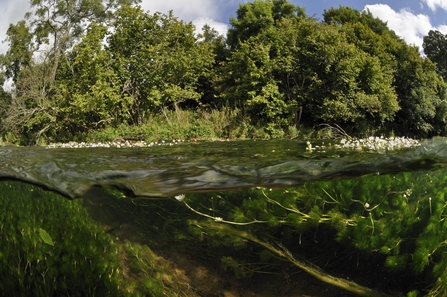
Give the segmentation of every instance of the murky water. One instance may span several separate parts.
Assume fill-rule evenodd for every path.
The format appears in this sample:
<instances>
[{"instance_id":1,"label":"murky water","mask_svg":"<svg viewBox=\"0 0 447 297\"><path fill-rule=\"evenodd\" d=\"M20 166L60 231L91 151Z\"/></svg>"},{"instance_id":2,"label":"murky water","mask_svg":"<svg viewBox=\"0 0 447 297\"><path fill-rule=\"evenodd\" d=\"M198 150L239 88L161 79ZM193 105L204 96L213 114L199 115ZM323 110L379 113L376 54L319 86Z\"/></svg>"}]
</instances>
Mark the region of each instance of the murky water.
<instances>
[{"instance_id":1,"label":"murky water","mask_svg":"<svg viewBox=\"0 0 447 297\"><path fill-rule=\"evenodd\" d=\"M108 148L60 149L0 147L0 185L3 214L0 218L3 232L1 241L10 243L0 250L0 260L4 263L1 273L9 276L8 281L0 282L0 291L19 296L51 279L53 285L34 296L45 296L89 291L98 296L118 283L137 295L176 296L183 290L185 296L212 296L204 289L196 295L180 285L186 279L172 273L180 268L171 267L162 273L153 267L164 267L148 248L175 253L187 253L237 277L249 279L258 273L284 274L284 269L300 271L290 258L285 257L289 264L285 268L280 252L306 258L325 270L339 275L351 272L349 278L359 277L357 282L393 295L391 287L401 293L432 288L443 290L447 285L435 280L443 275L443 265L447 266L446 250L447 228L439 227L447 216L446 192L447 140L439 138L425 141L417 148L384 152L363 152L335 149L329 142L317 144L326 148L308 152L305 143L294 141L251 141L188 143L146 148ZM71 290L64 286L66 281L79 282L80 272L75 274L81 262L85 264L82 269L107 280L103 288L83 286ZM294 296L284 288L280 295L260 286L256 296ZM99 250L109 262L94 265ZM17 249L17 245L22 247L15 260L7 255ZM183 273L189 274L189 281L199 285L185 265ZM35 272L32 266L52 273ZM119 283L124 270L126 283ZM164 273L176 281L160 277ZM143 258L151 259L152 263L142 262ZM211 291L225 289L207 287ZM419 279L419 285L414 285L414 279ZM420 280L423 270L425 280ZM428 278L432 270L437 272ZM67 277L59 279L64 272ZM101 228L93 227L97 222Z\"/></svg>"}]
</instances>

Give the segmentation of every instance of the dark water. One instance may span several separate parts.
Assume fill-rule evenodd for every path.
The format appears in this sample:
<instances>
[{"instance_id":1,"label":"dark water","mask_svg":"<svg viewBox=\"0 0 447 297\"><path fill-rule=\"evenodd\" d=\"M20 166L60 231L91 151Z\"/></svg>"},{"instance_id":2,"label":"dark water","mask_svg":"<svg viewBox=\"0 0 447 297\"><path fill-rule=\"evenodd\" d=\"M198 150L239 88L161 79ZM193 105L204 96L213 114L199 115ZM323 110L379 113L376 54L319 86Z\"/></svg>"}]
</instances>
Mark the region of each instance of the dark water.
<instances>
[{"instance_id":1,"label":"dark water","mask_svg":"<svg viewBox=\"0 0 447 297\"><path fill-rule=\"evenodd\" d=\"M127 255L125 265L129 265L130 259L140 259L132 263L135 275L128 275L131 282L114 286L140 288L140 296L174 296L183 290L182 296L222 296L225 287L202 287L188 274L192 285L199 294L185 293L189 289L156 278L171 271L158 272L162 265L140 261L147 259L154 260L147 246L162 251L175 251L225 269L235 273L237 278L250 278L254 272L287 276L287 283L258 281L257 296L292 296L291 292L311 296L353 296L325 286L309 291L289 285L303 283L303 274L294 279L290 274L300 270L265 248L287 249L299 258L305 258L329 272L344 279L351 279L394 296L410 293L447 290L447 247L447 203L444 197L447 193L447 139L437 138L421 142L419 147L397 151L371 152L337 149L326 141L324 150L306 151L306 143L288 140L187 143L143 148L123 148L47 149L39 147L0 147L0 182L1 226L0 270L3 279L0 283L0 295L16 296L61 296L89 294L98 296L117 295L111 288L120 274L116 271L118 250ZM264 246L255 240L243 239L244 233L274 244ZM213 222L235 228L216 232ZM185 204L169 198L186 193ZM66 198L81 198L81 209L77 206ZM133 241L118 246L113 238ZM102 227L97 226L85 217L84 210ZM115 199L117 191L123 197L148 199ZM94 287L87 285L86 275L93 280ZM82 273L76 272L81 262L85 266ZM41 292L29 295L30 287ZM178 284L187 282L179 278ZM85 286L72 286L78 282Z\"/></svg>"},{"instance_id":2,"label":"dark water","mask_svg":"<svg viewBox=\"0 0 447 297\"><path fill-rule=\"evenodd\" d=\"M250 141L193 143L145 148L120 148L48 149L37 147L0 147L0 178L24 181L51 189L71 198L80 197L93 187L97 186L116 189L131 197L151 197L155 198L170 197L182 193L205 191L237 190L258 186L281 188L299 185L307 181L341 179L350 178L367 174L384 174L418 170L430 170L447 166L447 140L439 138L423 142L420 147L401 151L390 151L386 153L362 153L328 148L324 151L306 152L305 143L293 141Z\"/></svg>"}]
</instances>

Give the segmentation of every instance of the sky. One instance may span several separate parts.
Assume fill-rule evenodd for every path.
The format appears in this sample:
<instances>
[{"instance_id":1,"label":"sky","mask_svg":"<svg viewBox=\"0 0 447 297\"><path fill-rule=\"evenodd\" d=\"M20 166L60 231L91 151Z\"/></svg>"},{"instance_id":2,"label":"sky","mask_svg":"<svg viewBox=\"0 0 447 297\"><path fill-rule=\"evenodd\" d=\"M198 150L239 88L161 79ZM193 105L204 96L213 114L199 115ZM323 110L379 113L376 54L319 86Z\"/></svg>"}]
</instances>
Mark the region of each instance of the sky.
<instances>
[{"instance_id":1,"label":"sky","mask_svg":"<svg viewBox=\"0 0 447 297\"><path fill-rule=\"evenodd\" d=\"M305 8L306 14L321 20L323 11L332 7L348 6L361 11L369 9L373 15L387 22L388 26L400 36L409 44L415 45L422 49L422 39L431 30L437 30L447 35L447 0L337 0L290 0L288 1ZM229 20L231 16L236 16L236 12L240 3L249 2L246 0L142 0L141 5L144 10L150 13L160 12L167 13L170 9L176 17L187 22L193 22L199 30L204 24L208 24L223 35L229 29ZM24 14L29 10L29 0L0 0L0 41L4 40L9 24L15 24L24 18ZM0 44L0 54L5 53L8 48L8 44L4 42Z\"/></svg>"}]
</instances>

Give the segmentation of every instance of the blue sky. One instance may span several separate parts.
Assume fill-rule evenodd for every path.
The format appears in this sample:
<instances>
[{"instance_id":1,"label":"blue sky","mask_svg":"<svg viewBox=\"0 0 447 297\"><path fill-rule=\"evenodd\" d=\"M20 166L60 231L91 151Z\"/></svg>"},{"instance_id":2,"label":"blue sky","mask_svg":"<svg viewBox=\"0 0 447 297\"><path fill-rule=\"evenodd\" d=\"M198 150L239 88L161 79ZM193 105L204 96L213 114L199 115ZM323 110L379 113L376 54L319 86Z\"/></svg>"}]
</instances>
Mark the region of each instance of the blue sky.
<instances>
[{"instance_id":1,"label":"blue sky","mask_svg":"<svg viewBox=\"0 0 447 297\"><path fill-rule=\"evenodd\" d=\"M291 2L305 8L308 15L321 19L323 11L331 7L348 6L361 11L368 8L374 15L387 22L389 27L409 43L421 47L423 38L431 29L440 31L447 35L447 0L381 0L377 1L355 0L288 0ZM230 16L235 16L239 4L248 1L232 0L142 0L141 6L146 10L152 13L157 11L166 12L172 9L175 16L183 20L192 22L200 29L206 22L223 34L228 28L228 23ZM0 0L0 40L4 40L6 31L10 23L17 23L29 9L28 0ZM7 44L3 42L0 46L0 53L4 53L7 48Z\"/></svg>"}]
</instances>

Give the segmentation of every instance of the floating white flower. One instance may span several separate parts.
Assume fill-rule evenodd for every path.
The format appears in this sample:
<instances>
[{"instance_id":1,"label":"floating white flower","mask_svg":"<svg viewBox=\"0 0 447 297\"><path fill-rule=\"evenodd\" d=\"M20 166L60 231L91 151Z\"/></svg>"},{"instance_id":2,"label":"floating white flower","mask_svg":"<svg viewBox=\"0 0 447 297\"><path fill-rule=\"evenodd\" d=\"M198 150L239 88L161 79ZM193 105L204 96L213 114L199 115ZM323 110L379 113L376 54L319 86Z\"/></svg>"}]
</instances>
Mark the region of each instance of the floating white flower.
<instances>
[{"instance_id":1,"label":"floating white flower","mask_svg":"<svg viewBox=\"0 0 447 297\"><path fill-rule=\"evenodd\" d=\"M185 195L183 194L179 194L181 195L177 195L176 194L175 199L181 202L185 199Z\"/></svg>"}]
</instances>

